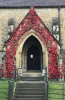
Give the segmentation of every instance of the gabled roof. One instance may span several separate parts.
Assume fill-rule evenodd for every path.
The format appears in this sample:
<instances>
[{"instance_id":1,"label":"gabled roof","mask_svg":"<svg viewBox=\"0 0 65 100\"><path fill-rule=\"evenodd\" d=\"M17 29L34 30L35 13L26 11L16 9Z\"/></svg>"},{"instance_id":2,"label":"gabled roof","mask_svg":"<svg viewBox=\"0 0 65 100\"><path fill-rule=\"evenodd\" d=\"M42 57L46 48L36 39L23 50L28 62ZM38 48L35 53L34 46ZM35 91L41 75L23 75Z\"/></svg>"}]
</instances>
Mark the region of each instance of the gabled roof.
<instances>
[{"instance_id":1,"label":"gabled roof","mask_svg":"<svg viewBox=\"0 0 65 100\"><path fill-rule=\"evenodd\" d=\"M31 5L37 7L52 7L65 6L65 0L0 0L0 7L30 7Z\"/></svg>"},{"instance_id":2,"label":"gabled roof","mask_svg":"<svg viewBox=\"0 0 65 100\"><path fill-rule=\"evenodd\" d=\"M6 44L10 45L7 43L12 43L11 42L13 43L14 40L16 44L18 40L19 42L20 37L26 33L28 31L32 29L37 33L38 31L39 34L38 35L42 36L45 42L46 41L48 41L52 42L52 40L56 42L56 43L60 45L59 43L55 38L50 32L46 26L45 25L37 14L35 9L32 5L30 9L30 10L25 17L14 31L11 36L9 40L7 42L6 40ZM49 37L49 40L48 39ZM45 40L45 39L46 39L47 40Z\"/></svg>"}]
</instances>

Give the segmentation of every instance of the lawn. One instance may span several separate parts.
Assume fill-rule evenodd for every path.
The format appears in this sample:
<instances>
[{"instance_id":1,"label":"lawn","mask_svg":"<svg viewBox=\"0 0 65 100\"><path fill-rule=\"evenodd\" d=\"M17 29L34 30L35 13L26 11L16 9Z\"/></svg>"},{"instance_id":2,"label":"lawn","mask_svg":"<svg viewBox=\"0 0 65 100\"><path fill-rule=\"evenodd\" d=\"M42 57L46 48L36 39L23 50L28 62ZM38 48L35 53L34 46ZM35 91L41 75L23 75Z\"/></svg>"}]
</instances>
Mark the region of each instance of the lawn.
<instances>
[{"instance_id":1,"label":"lawn","mask_svg":"<svg viewBox=\"0 0 65 100\"><path fill-rule=\"evenodd\" d=\"M50 82L48 85L48 100L61 100L65 100L65 84L64 82L55 82L57 83L53 82ZM64 83L64 85L62 84ZM64 89L64 90L63 91L63 89ZM64 95L63 96L63 94L64 94ZM64 99L63 99L63 98L64 98Z\"/></svg>"},{"instance_id":2,"label":"lawn","mask_svg":"<svg viewBox=\"0 0 65 100\"><path fill-rule=\"evenodd\" d=\"M9 79L1 79L0 77L0 100L8 100L8 86L9 88L8 81ZM13 81L13 86L14 86L14 82ZM18 79L17 82L19 81ZM10 80L10 81L11 81L12 80ZM14 88L14 87L13 87L13 88Z\"/></svg>"},{"instance_id":3,"label":"lawn","mask_svg":"<svg viewBox=\"0 0 65 100\"><path fill-rule=\"evenodd\" d=\"M9 100L7 99L8 97L8 80L6 80L0 79L0 100Z\"/></svg>"},{"instance_id":4,"label":"lawn","mask_svg":"<svg viewBox=\"0 0 65 100\"><path fill-rule=\"evenodd\" d=\"M48 100L65 100L65 99L62 98L65 98L65 95L62 94L65 94L65 90L63 91L63 89L65 89L65 83L64 82L56 82L55 84L54 82L48 82ZM8 79L0 79L0 100L8 100L7 98L8 98ZM16 81L19 82L19 80ZM64 86L63 83L64 83ZM58 98L56 99L56 98ZM64 93L63 93L64 92Z\"/></svg>"}]
</instances>

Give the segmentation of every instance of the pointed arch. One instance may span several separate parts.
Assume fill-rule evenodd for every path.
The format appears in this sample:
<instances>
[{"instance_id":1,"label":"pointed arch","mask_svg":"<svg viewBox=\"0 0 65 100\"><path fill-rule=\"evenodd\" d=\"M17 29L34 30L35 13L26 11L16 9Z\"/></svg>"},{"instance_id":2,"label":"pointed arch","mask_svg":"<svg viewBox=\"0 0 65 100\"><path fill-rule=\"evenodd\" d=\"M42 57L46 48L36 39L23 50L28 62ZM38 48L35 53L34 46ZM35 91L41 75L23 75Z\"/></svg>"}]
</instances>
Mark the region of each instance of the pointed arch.
<instances>
[{"instance_id":1,"label":"pointed arch","mask_svg":"<svg viewBox=\"0 0 65 100\"><path fill-rule=\"evenodd\" d=\"M24 43L29 36L30 38L30 33L26 38L26 34L25 33L32 29L36 32L35 33L34 36L39 40L38 37L39 37L41 41L38 42L40 42L41 46L45 45L46 48L47 46L48 54L49 66L49 70L53 75L54 69L56 69L55 72L56 73L57 68L58 70L57 59L57 48L58 42L56 40L45 25L39 17L36 12L33 6L32 8L31 6L30 10L26 16L23 20L15 30L12 34L9 40L10 41L6 43L6 61L5 63L7 67L7 71L10 66L11 68L15 67L15 61L16 61L15 57L17 49L19 45L20 42L22 46L23 47L22 43L23 45ZM24 41L23 39L24 37Z\"/></svg>"},{"instance_id":2,"label":"pointed arch","mask_svg":"<svg viewBox=\"0 0 65 100\"><path fill-rule=\"evenodd\" d=\"M21 37L23 40L22 42L20 42L21 41L21 39L19 40L19 45L17 49L17 52L16 52L16 65L17 67L21 66L21 63L20 64L21 60L23 61L23 58L21 59L21 55L19 55L19 52L21 52L21 54L23 53L23 51L25 51L26 50L26 52L24 54L26 54L25 56L27 56L26 52L27 52L27 48L29 48L31 45L36 45L40 49L40 51L42 53L42 58L41 59L43 58L43 54L44 54L44 52L46 52L47 51L47 48L44 45L40 38L38 37L38 35L36 35L36 32L34 30L29 30L28 32L25 33L25 37L24 37L23 36ZM26 44L26 47L25 44L26 42L32 36L37 39L36 39L39 43L37 43L35 42L35 43L32 43L32 41L28 45ZM26 66L27 63L27 61L26 61L26 64L23 63L23 67ZM44 61L43 64L45 68L46 63ZM40 66L42 67L42 60L41 60L41 65ZM23 50L23 47L25 46L24 50ZM46 59L45 55L44 55L44 58ZM28 59L24 57L24 59ZM41 48L43 49L41 50ZM20 60L20 63L19 60ZM23 38L22 37L23 37ZM23 56L23 55L22 55ZM48 55L47 55L48 56ZM21 59L21 60L20 60ZM45 63L45 64L44 63ZM48 66L47 67L48 67Z\"/></svg>"},{"instance_id":3,"label":"pointed arch","mask_svg":"<svg viewBox=\"0 0 65 100\"><path fill-rule=\"evenodd\" d=\"M24 39L23 37L23 40L19 46L21 47L21 51L22 51L24 44L29 37L34 36L39 42L42 48L42 52L44 52L44 49L45 47L41 40L36 34L34 30L32 31L30 30L26 33L24 33L28 35L27 36L26 35Z\"/></svg>"}]
</instances>

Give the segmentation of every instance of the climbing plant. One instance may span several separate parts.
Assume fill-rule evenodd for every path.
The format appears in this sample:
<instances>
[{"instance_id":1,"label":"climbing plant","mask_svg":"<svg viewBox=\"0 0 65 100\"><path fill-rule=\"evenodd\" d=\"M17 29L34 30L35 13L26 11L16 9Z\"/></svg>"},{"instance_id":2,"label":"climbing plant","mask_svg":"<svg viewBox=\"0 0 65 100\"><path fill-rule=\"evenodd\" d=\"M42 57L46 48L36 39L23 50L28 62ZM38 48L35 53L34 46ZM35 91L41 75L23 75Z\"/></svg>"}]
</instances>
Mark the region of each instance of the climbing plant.
<instances>
[{"instance_id":1,"label":"climbing plant","mask_svg":"<svg viewBox=\"0 0 65 100\"><path fill-rule=\"evenodd\" d=\"M41 20L39 16L37 14L33 6L32 8L31 6L30 10L26 16L21 22L17 28L16 28L9 39L9 41L5 44L6 46L6 60L4 64L4 65L6 68L6 77L12 77L13 75L13 73L15 69L15 65L16 59L15 57L17 48L19 44L19 39L21 44L22 40L23 42L23 38L20 37L24 35L25 35L26 32L32 29L33 29L42 41L45 46L47 47L48 53L49 69L48 68L49 72L48 70L49 74L49 78L55 78L62 77L62 74L58 68L57 55L57 47L58 43L57 42L47 28ZM3 73L3 69L2 71L2 75L4 75Z\"/></svg>"}]
</instances>

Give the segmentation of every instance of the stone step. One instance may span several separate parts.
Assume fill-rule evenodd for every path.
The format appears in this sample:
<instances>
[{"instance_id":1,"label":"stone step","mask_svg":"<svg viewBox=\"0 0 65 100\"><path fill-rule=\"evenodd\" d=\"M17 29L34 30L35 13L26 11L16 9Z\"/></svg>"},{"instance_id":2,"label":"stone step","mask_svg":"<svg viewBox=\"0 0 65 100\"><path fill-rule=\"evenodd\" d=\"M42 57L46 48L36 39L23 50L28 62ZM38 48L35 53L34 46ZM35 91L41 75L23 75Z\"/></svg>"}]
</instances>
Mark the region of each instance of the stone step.
<instances>
[{"instance_id":1,"label":"stone step","mask_svg":"<svg viewBox=\"0 0 65 100\"><path fill-rule=\"evenodd\" d=\"M45 94L41 91L16 91L15 95L42 95Z\"/></svg>"},{"instance_id":2,"label":"stone step","mask_svg":"<svg viewBox=\"0 0 65 100\"><path fill-rule=\"evenodd\" d=\"M16 84L26 84L24 85L29 84L31 84L29 85L34 84L44 84L46 82L42 81L21 81Z\"/></svg>"},{"instance_id":3,"label":"stone step","mask_svg":"<svg viewBox=\"0 0 65 100\"><path fill-rule=\"evenodd\" d=\"M30 84L24 85L20 84L19 86L19 84L15 87L18 88L32 88L30 87L34 88L38 88L38 89L40 88L44 88L44 85L31 85L33 84L29 85Z\"/></svg>"},{"instance_id":4,"label":"stone step","mask_svg":"<svg viewBox=\"0 0 65 100\"><path fill-rule=\"evenodd\" d=\"M43 88L45 84L43 81L20 81L19 84L18 82L16 87L19 88L19 87L22 88Z\"/></svg>"},{"instance_id":5,"label":"stone step","mask_svg":"<svg viewBox=\"0 0 65 100\"><path fill-rule=\"evenodd\" d=\"M45 100L45 98L16 98L13 100Z\"/></svg>"},{"instance_id":6,"label":"stone step","mask_svg":"<svg viewBox=\"0 0 65 100\"><path fill-rule=\"evenodd\" d=\"M25 81L43 81L44 79L44 77L20 77L20 80Z\"/></svg>"},{"instance_id":7,"label":"stone step","mask_svg":"<svg viewBox=\"0 0 65 100\"><path fill-rule=\"evenodd\" d=\"M42 77L42 72L25 72L27 73L22 73L22 77Z\"/></svg>"},{"instance_id":8,"label":"stone step","mask_svg":"<svg viewBox=\"0 0 65 100\"><path fill-rule=\"evenodd\" d=\"M16 91L42 91L42 92L46 89L44 88L16 88Z\"/></svg>"},{"instance_id":9,"label":"stone step","mask_svg":"<svg viewBox=\"0 0 65 100\"><path fill-rule=\"evenodd\" d=\"M44 98L44 95L16 95L15 98Z\"/></svg>"}]
</instances>

